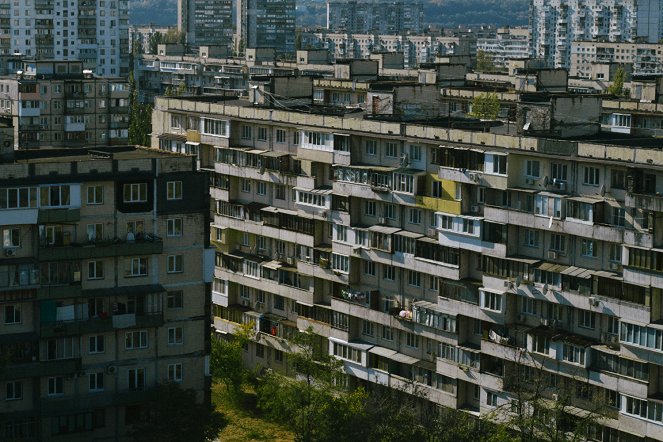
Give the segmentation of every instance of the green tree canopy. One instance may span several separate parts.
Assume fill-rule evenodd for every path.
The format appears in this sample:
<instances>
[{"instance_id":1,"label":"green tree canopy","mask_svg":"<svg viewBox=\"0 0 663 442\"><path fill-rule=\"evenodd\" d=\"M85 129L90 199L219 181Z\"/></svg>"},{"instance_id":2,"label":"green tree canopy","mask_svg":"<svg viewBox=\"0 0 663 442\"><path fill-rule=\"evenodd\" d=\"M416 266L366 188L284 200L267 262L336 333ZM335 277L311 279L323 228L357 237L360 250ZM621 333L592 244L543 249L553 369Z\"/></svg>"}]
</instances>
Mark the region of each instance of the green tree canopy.
<instances>
[{"instance_id":1,"label":"green tree canopy","mask_svg":"<svg viewBox=\"0 0 663 442\"><path fill-rule=\"evenodd\" d=\"M612 84L606 89L606 92L611 95L621 96L624 92L624 85L626 78L626 74L623 68L621 66L617 68Z\"/></svg>"},{"instance_id":2,"label":"green tree canopy","mask_svg":"<svg viewBox=\"0 0 663 442\"><path fill-rule=\"evenodd\" d=\"M472 108L470 115L482 119L495 119L499 116L500 104L499 99L496 93L482 93L474 97L471 104Z\"/></svg>"}]
</instances>

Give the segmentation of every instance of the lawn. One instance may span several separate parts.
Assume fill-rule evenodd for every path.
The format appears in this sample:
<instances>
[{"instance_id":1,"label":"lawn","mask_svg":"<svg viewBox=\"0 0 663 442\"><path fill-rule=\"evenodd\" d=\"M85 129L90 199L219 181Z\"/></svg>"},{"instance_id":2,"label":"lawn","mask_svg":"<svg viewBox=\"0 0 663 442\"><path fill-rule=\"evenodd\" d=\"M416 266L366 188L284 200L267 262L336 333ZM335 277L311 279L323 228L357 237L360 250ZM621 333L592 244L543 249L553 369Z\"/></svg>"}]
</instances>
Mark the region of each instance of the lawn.
<instances>
[{"instance_id":1,"label":"lawn","mask_svg":"<svg viewBox=\"0 0 663 442\"><path fill-rule=\"evenodd\" d=\"M230 401L225 386L216 383L212 388L212 400L216 408L228 418L229 424L219 436L219 441L224 442L259 441L290 442L294 441L294 435L282 426L262 418L260 412L256 407L256 394L252 389L246 388L242 403L238 405Z\"/></svg>"}]
</instances>

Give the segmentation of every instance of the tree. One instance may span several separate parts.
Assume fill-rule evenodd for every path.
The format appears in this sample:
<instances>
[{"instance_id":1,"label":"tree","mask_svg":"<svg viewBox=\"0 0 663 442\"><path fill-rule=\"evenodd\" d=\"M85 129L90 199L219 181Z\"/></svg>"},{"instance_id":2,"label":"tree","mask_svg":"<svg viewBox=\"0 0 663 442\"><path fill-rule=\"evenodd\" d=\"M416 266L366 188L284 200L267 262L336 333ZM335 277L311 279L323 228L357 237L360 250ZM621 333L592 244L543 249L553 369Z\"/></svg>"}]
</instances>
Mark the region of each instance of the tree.
<instances>
[{"instance_id":1,"label":"tree","mask_svg":"<svg viewBox=\"0 0 663 442\"><path fill-rule=\"evenodd\" d=\"M151 121L152 115L152 106L148 104L140 102L133 72L130 72L129 78L130 94L130 110L129 119L128 140L129 144L145 146L150 146L151 142L150 137L152 130L152 125Z\"/></svg>"},{"instance_id":2,"label":"tree","mask_svg":"<svg viewBox=\"0 0 663 442\"><path fill-rule=\"evenodd\" d=\"M213 336L211 340L212 344L210 360L210 370L214 381L223 383L231 395L231 398L236 401L240 399L242 394L242 388L248 379L248 372L243 366L242 356L244 347L250 340L253 333L254 323L241 324L229 340L219 339Z\"/></svg>"},{"instance_id":3,"label":"tree","mask_svg":"<svg viewBox=\"0 0 663 442\"><path fill-rule=\"evenodd\" d=\"M229 423L224 415L197 401L195 391L182 389L177 384L169 383L159 385L147 393L148 397L141 420L135 424L130 432L130 437L133 442L163 442L196 441L215 441L220 431Z\"/></svg>"},{"instance_id":4,"label":"tree","mask_svg":"<svg viewBox=\"0 0 663 442\"><path fill-rule=\"evenodd\" d=\"M617 68L612 84L606 89L607 93L611 95L619 96L623 95L624 91L623 89L626 77L626 74L623 68L621 66Z\"/></svg>"},{"instance_id":5,"label":"tree","mask_svg":"<svg viewBox=\"0 0 663 442\"><path fill-rule=\"evenodd\" d=\"M148 50L150 54L157 54L158 52L158 45L162 43L163 41L163 35L159 32L155 32L151 34L150 34L148 38Z\"/></svg>"},{"instance_id":6,"label":"tree","mask_svg":"<svg viewBox=\"0 0 663 442\"><path fill-rule=\"evenodd\" d=\"M498 117L500 108L500 102L496 93L481 93L472 99L472 109L470 115L482 119L495 119Z\"/></svg>"},{"instance_id":7,"label":"tree","mask_svg":"<svg viewBox=\"0 0 663 442\"><path fill-rule=\"evenodd\" d=\"M477 55L476 70L480 72L496 72L496 67L494 63L493 56L489 53L482 50L478 50Z\"/></svg>"}]
</instances>

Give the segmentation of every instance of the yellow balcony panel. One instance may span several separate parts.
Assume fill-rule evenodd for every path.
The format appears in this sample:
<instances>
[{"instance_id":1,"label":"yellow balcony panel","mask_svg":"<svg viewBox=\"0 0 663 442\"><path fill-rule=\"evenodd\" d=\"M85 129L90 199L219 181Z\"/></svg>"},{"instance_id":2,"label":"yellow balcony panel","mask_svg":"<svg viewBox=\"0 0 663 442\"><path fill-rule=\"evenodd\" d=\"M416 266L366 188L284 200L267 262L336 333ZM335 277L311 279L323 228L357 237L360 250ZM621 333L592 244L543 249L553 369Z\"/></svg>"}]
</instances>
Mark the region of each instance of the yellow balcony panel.
<instances>
[{"instance_id":1,"label":"yellow balcony panel","mask_svg":"<svg viewBox=\"0 0 663 442\"><path fill-rule=\"evenodd\" d=\"M417 204L431 210L443 212L451 214L461 214L461 201L443 199L434 197L424 196L417 196Z\"/></svg>"}]
</instances>

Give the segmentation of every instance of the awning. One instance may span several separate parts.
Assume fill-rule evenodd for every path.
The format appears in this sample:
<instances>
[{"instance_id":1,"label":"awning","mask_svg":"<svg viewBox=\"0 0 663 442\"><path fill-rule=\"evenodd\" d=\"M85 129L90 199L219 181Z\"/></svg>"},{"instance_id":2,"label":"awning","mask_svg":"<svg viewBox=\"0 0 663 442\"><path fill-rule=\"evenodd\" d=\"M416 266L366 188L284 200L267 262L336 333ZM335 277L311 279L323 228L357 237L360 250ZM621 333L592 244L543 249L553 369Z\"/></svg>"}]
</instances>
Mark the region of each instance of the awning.
<instances>
[{"instance_id":1,"label":"awning","mask_svg":"<svg viewBox=\"0 0 663 442\"><path fill-rule=\"evenodd\" d=\"M525 263L531 265L537 264L541 261L540 259L536 259L525 257L508 257L504 259L513 261Z\"/></svg>"},{"instance_id":2,"label":"awning","mask_svg":"<svg viewBox=\"0 0 663 442\"><path fill-rule=\"evenodd\" d=\"M307 307L314 307L314 304L311 304L298 300L297 299L296 304L300 304Z\"/></svg>"},{"instance_id":3,"label":"awning","mask_svg":"<svg viewBox=\"0 0 663 442\"><path fill-rule=\"evenodd\" d=\"M401 230L400 228L396 227L385 226L379 225L372 225L374 226L370 226L367 230L373 232L377 232L387 234L392 234Z\"/></svg>"},{"instance_id":4,"label":"awning","mask_svg":"<svg viewBox=\"0 0 663 442\"><path fill-rule=\"evenodd\" d=\"M415 239L423 237L424 235L415 232L411 232L406 230L402 230L396 233L396 234L400 236L402 236L410 238L415 238Z\"/></svg>"},{"instance_id":5,"label":"awning","mask_svg":"<svg viewBox=\"0 0 663 442\"><path fill-rule=\"evenodd\" d=\"M568 268L568 266L556 264L557 263L548 263L546 262L541 264L541 265L537 267L538 270L551 272L556 273L561 273Z\"/></svg>"},{"instance_id":6,"label":"awning","mask_svg":"<svg viewBox=\"0 0 663 442\"><path fill-rule=\"evenodd\" d=\"M436 363L425 360L419 360L413 364L415 365L414 366L418 367L434 372L436 371Z\"/></svg>"},{"instance_id":7,"label":"awning","mask_svg":"<svg viewBox=\"0 0 663 442\"><path fill-rule=\"evenodd\" d=\"M438 311L438 304L427 301L417 301L413 303L413 306L424 308L430 310Z\"/></svg>"},{"instance_id":8,"label":"awning","mask_svg":"<svg viewBox=\"0 0 663 442\"><path fill-rule=\"evenodd\" d=\"M619 281L623 281L623 277L620 275L616 273L605 271L597 271L593 273L595 274L593 275L612 279Z\"/></svg>"},{"instance_id":9,"label":"awning","mask_svg":"<svg viewBox=\"0 0 663 442\"><path fill-rule=\"evenodd\" d=\"M297 216L299 216L298 212L293 210L279 208L271 206L266 206L268 207L264 207L260 210L270 213L274 213L276 214L280 213L288 215Z\"/></svg>"},{"instance_id":10,"label":"awning","mask_svg":"<svg viewBox=\"0 0 663 442\"><path fill-rule=\"evenodd\" d=\"M202 143L198 142L188 141L184 144L188 145L193 146L198 146Z\"/></svg>"},{"instance_id":11,"label":"awning","mask_svg":"<svg viewBox=\"0 0 663 442\"><path fill-rule=\"evenodd\" d=\"M329 341L340 344L345 345L363 351L367 351L373 347L373 344L368 343L360 340L352 340L348 342L334 337L328 337Z\"/></svg>"},{"instance_id":12,"label":"awning","mask_svg":"<svg viewBox=\"0 0 663 442\"><path fill-rule=\"evenodd\" d=\"M369 353L384 357L389 358L396 353L396 352L397 351L378 346L373 346L369 351Z\"/></svg>"},{"instance_id":13,"label":"awning","mask_svg":"<svg viewBox=\"0 0 663 442\"><path fill-rule=\"evenodd\" d=\"M566 200L570 201L574 201L591 204L595 204L597 203L604 202L604 200L602 199L593 198L585 196L574 196L572 197L567 197Z\"/></svg>"},{"instance_id":14,"label":"awning","mask_svg":"<svg viewBox=\"0 0 663 442\"><path fill-rule=\"evenodd\" d=\"M280 157L290 155L286 152L269 151L265 151L260 155L268 157Z\"/></svg>"},{"instance_id":15,"label":"awning","mask_svg":"<svg viewBox=\"0 0 663 442\"><path fill-rule=\"evenodd\" d=\"M560 341L578 346L587 347L594 345L596 341L587 338L583 336L578 335L569 333L558 333L552 337L552 341Z\"/></svg>"},{"instance_id":16,"label":"awning","mask_svg":"<svg viewBox=\"0 0 663 442\"><path fill-rule=\"evenodd\" d=\"M182 134L165 133L158 136L159 139L163 139L181 141L186 141L187 137L183 134Z\"/></svg>"},{"instance_id":17,"label":"awning","mask_svg":"<svg viewBox=\"0 0 663 442\"><path fill-rule=\"evenodd\" d=\"M245 153L247 153L259 155L263 154L267 151L259 149L250 149L245 151Z\"/></svg>"},{"instance_id":18,"label":"awning","mask_svg":"<svg viewBox=\"0 0 663 442\"><path fill-rule=\"evenodd\" d=\"M299 187L293 187L294 190L308 193L313 194L328 195L332 193L332 189L327 187L323 188L317 188L311 189Z\"/></svg>"},{"instance_id":19,"label":"awning","mask_svg":"<svg viewBox=\"0 0 663 442\"><path fill-rule=\"evenodd\" d=\"M392 172L398 170L398 168L396 167L392 167L373 165L357 165L353 164L352 166L341 166L339 165L338 167L361 170L368 170L378 172Z\"/></svg>"},{"instance_id":20,"label":"awning","mask_svg":"<svg viewBox=\"0 0 663 442\"><path fill-rule=\"evenodd\" d=\"M400 353L396 352L389 358L400 363L410 365L414 364L419 361L419 359Z\"/></svg>"},{"instance_id":21,"label":"awning","mask_svg":"<svg viewBox=\"0 0 663 442\"><path fill-rule=\"evenodd\" d=\"M560 272L561 274L570 276L583 279L587 279L591 277L594 273L593 271L573 266L571 266Z\"/></svg>"},{"instance_id":22,"label":"awning","mask_svg":"<svg viewBox=\"0 0 663 442\"><path fill-rule=\"evenodd\" d=\"M439 245L439 240L437 239L431 238L424 236L416 239L418 240L416 241L438 245Z\"/></svg>"},{"instance_id":23,"label":"awning","mask_svg":"<svg viewBox=\"0 0 663 442\"><path fill-rule=\"evenodd\" d=\"M515 191L525 193L531 193L529 194L539 193L539 190L535 189L525 188L515 187L513 188L507 188L507 191ZM549 193L550 196L554 195L550 193Z\"/></svg>"},{"instance_id":24,"label":"awning","mask_svg":"<svg viewBox=\"0 0 663 442\"><path fill-rule=\"evenodd\" d=\"M491 293L503 295L505 293L503 290L499 290L488 288L482 287L478 289L481 291Z\"/></svg>"},{"instance_id":25,"label":"awning","mask_svg":"<svg viewBox=\"0 0 663 442\"><path fill-rule=\"evenodd\" d=\"M283 263L282 263L279 261L274 260L266 263L261 264L263 268L264 267L273 270L277 270L282 267L283 267Z\"/></svg>"}]
</instances>

